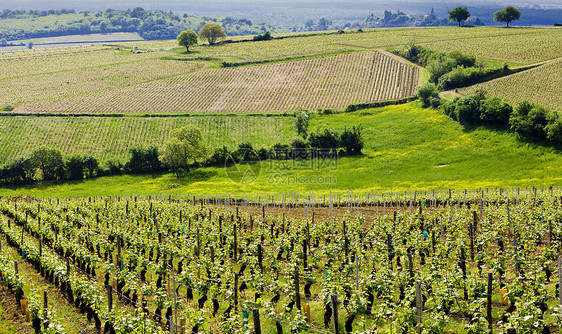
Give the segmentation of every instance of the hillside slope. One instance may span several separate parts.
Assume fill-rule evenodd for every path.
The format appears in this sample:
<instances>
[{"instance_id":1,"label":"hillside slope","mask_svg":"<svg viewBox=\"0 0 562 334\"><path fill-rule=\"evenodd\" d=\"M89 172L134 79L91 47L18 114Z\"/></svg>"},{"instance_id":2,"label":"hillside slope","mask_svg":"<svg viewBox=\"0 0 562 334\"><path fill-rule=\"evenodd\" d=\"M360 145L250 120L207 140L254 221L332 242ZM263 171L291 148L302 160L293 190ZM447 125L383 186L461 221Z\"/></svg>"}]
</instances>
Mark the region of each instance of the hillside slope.
<instances>
[{"instance_id":1,"label":"hillside slope","mask_svg":"<svg viewBox=\"0 0 562 334\"><path fill-rule=\"evenodd\" d=\"M365 148L363 157L343 157L336 161L323 160L289 161L265 161L257 165L237 165L226 168L202 168L192 171L184 178L178 179L172 174L108 177L64 184L43 183L18 189L0 189L1 193L6 196L26 195L43 197L72 196L127 195L167 193L176 194L192 194L261 193L287 192L326 194L330 191L363 191L383 189L401 190L412 189L468 189L504 187L547 186L561 184L562 155L560 151L518 141L513 134L492 131L484 128L466 129L436 110L419 108L412 103L402 105L335 115L314 115L311 120L311 130L324 127L342 129L347 126L360 124L364 125ZM236 176L243 168L250 170L256 175L242 183Z\"/></svg>"}]
</instances>

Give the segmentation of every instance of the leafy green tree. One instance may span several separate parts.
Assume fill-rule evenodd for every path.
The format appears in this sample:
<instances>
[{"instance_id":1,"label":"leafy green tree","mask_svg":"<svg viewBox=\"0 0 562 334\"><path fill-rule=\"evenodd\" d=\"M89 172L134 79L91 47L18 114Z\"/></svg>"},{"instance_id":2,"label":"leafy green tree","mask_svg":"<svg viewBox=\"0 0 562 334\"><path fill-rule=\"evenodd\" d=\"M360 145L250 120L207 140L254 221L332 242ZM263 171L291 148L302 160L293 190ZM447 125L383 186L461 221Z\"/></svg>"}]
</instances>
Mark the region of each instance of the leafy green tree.
<instances>
[{"instance_id":1,"label":"leafy green tree","mask_svg":"<svg viewBox=\"0 0 562 334\"><path fill-rule=\"evenodd\" d=\"M30 159L28 158L19 158L0 169L0 183L7 184L23 184L28 183L32 181L35 174L35 169Z\"/></svg>"},{"instance_id":2,"label":"leafy green tree","mask_svg":"<svg viewBox=\"0 0 562 334\"><path fill-rule=\"evenodd\" d=\"M513 110L510 104L503 102L499 97L493 97L493 98L482 100L480 108L481 110L480 118L484 121L491 124L505 125L509 124L509 117Z\"/></svg>"},{"instance_id":3,"label":"leafy green tree","mask_svg":"<svg viewBox=\"0 0 562 334\"><path fill-rule=\"evenodd\" d=\"M461 22L467 19L471 16L467 8L459 6L448 12L449 14L449 20L456 21L458 22L459 27L461 26Z\"/></svg>"},{"instance_id":4,"label":"leafy green tree","mask_svg":"<svg viewBox=\"0 0 562 334\"><path fill-rule=\"evenodd\" d=\"M69 157L67 162L66 163L66 168L68 172L68 178L72 180L82 180L84 177L84 161L82 157L78 155L74 155L70 157Z\"/></svg>"},{"instance_id":5,"label":"leafy green tree","mask_svg":"<svg viewBox=\"0 0 562 334\"><path fill-rule=\"evenodd\" d=\"M158 149L155 145L151 145L146 147L135 147L130 149L131 157L129 161L125 165L125 170L131 173L147 173L161 170L162 167L159 158Z\"/></svg>"},{"instance_id":6,"label":"leafy green tree","mask_svg":"<svg viewBox=\"0 0 562 334\"><path fill-rule=\"evenodd\" d=\"M548 124L545 128L547 139L554 142L558 144L562 144L562 120L558 113L554 112L550 112L547 116L547 120Z\"/></svg>"},{"instance_id":7,"label":"leafy green tree","mask_svg":"<svg viewBox=\"0 0 562 334\"><path fill-rule=\"evenodd\" d=\"M546 138L546 133L545 126L548 124L547 119L548 111L542 106L532 104L528 101L524 101L519 103L511 115L509 120L510 128L520 136L530 138Z\"/></svg>"},{"instance_id":8,"label":"leafy green tree","mask_svg":"<svg viewBox=\"0 0 562 334\"><path fill-rule=\"evenodd\" d=\"M198 37L196 33L192 30L185 30L187 31L182 31L177 37L178 45L186 47L186 51L189 52L189 48L190 46L198 44Z\"/></svg>"},{"instance_id":9,"label":"leafy green tree","mask_svg":"<svg viewBox=\"0 0 562 334\"><path fill-rule=\"evenodd\" d=\"M160 156L160 161L170 169L175 172L177 177L179 177L181 170L189 171L191 165L195 164L196 165L207 157L207 148L205 144L203 136L199 128L194 125L186 125L186 126L173 130L170 138L164 145L164 147Z\"/></svg>"},{"instance_id":10,"label":"leafy green tree","mask_svg":"<svg viewBox=\"0 0 562 334\"><path fill-rule=\"evenodd\" d=\"M335 132L331 131L328 129L324 129L323 131L319 130L310 134L309 139L310 145L311 147L319 150L324 153L337 152L337 150L340 146L340 140L339 135Z\"/></svg>"},{"instance_id":11,"label":"leafy green tree","mask_svg":"<svg viewBox=\"0 0 562 334\"><path fill-rule=\"evenodd\" d=\"M227 36L222 26L216 23L206 23L202 28L199 33L200 38L204 40L208 40L206 41L211 45L215 44L218 40L223 39Z\"/></svg>"},{"instance_id":12,"label":"leafy green tree","mask_svg":"<svg viewBox=\"0 0 562 334\"><path fill-rule=\"evenodd\" d=\"M297 134L305 138L308 130L309 120L309 115L307 111L305 110L301 110L296 113L296 119L295 123L297 132Z\"/></svg>"},{"instance_id":13,"label":"leafy green tree","mask_svg":"<svg viewBox=\"0 0 562 334\"><path fill-rule=\"evenodd\" d=\"M502 22L506 23L506 27L510 28L509 27L509 23L515 20L519 20L521 13L518 9L512 6L508 6L503 9L494 13L494 21L497 22Z\"/></svg>"},{"instance_id":14,"label":"leafy green tree","mask_svg":"<svg viewBox=\"0 0 562 334\"><path fill-rule=\"evenodd\" d=\"M92 178L97 171L98 171L99 167L99 163L97 159L90 155L87 155L83 157L84 167L87 173L88 177Z\"/></svg>"},{"instance_id":15,"label":"leafy green tree","mask_svg":"<svg viewBox=\"0 0 562 334\"><path fill-rule=\"evenodd\" d=\"M37 169L41 171L44 180L55 180L60 179L64 171L64 163L62 154L60 150L52 148L46 147L39 147L32 152L30 158L32 165Z\"/></svg>"},{"instance_id":16,"label":"leafy green tree","mask_svg":"<svg viewBox=\"0 0 562 334\"><path fill-rule=\"evenodd\" d=\"M364 146L362 135L362 130L363 128L361 124L357 126L352 126L350 129L346 127L340 136L340 145L344 148L346 155L357 155L361 154L362 149Z\"/></svg>"}]
</instances>

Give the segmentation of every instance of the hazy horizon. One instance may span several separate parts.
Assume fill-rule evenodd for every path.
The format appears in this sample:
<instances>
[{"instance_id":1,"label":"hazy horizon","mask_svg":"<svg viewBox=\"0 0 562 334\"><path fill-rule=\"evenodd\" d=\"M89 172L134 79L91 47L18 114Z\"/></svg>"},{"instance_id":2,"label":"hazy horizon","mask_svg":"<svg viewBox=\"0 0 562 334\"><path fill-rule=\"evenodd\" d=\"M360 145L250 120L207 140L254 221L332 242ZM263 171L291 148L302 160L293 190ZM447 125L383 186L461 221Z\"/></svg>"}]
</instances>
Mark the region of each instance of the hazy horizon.
<instances>
[{"instance_id":1,"label":"hazy horizon","mask_svg":"<svg viewBox=\"0 0 562 334\"><path fill-rule=\"evenodd\" d=\"M461 2L454 0L438 0L431 2L420 0L397 1L391 2L379 0L372 1L362 0L351 1L333 0L266 0L262 1L250 0L210 0L205 2L189 0L165 0L156 2L151 0L126 0L118 2L107 0L94 1L76 0L57 0L46 2L42 0L3 0L0 10L5 9L35 9L39 10L56 9L73 9L77 11L97 11L109 8L124 10L139 7L149 10L162 10L198 16L221 17L230 16L240 18L247 18L253 21L288 27L301 25L308 19L317 20L324 17L339 23L363 21L371 12L380 17L385 10L395 11L400 10L412 15L417 15L429 13L433 7L438 17L446 17L448 12L452 7L461 5L479 9L486 8L496 9L509 4L525 8L551 8L562 9L562 0L549 0L543 1L539 4L533 1L522 0L510 1L505 0L489 1L474 0L469 2ZM490 18L483 19L489 23L493 23ZM487 11L479 10L480 14Z\"/></svg>"}]
</instances>

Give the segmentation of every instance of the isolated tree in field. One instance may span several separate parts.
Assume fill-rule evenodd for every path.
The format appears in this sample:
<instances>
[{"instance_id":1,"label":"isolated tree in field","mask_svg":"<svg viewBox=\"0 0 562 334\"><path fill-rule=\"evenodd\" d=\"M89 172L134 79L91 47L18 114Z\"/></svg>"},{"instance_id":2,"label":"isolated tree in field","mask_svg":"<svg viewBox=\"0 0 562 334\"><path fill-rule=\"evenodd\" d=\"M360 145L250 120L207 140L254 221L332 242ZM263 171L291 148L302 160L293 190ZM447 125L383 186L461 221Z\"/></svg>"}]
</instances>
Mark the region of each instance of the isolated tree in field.
<instances>
[{"instance_id":1,"label":"isolated tree in field","mask_svg":"<svg viewBox=\"0 0 562 334\"><path fill-rule=\"evenodd\" d=\"M59 179L64 170L64 163L62 153L58 150L53 148L45 147L40 147L31 152L30 160L34 167L40 170L43 176L43 180L54 180Z\"/></svg>"},{"instance_id":2,"label":"isolated tree in field","mask_svg":"<svg viewBox=\"0 0 562 334\"><path fill-rule=\"evenodd\" d=\"M198 164L199 162L204 160L207 155L207 150L202 133L199 128L193 125L189 125L173 130L171 137L164 145L160 159L168 168L175 172L177 177L181 176L179 171L184 170L189 171L189 167L193 164Z\"/></svg>"},{"instance_id":3,"label":"isolated tree in field","mask_svg":"<svg viewBox=\"0 0 562 334\"><path fill-rule=\"evenodd\" d=\"M198 44L198 37L196 33L192 30L188 30L181 32L177 37L178 45L186 47L186 51L189 52L189 48L190 46Z\"/></svg>"},{"instance_id":4,"label":"isolated tree in field","mask_svg":"<svg viewBox=\"0 0 562 334\"><path fill-rule=\"evenodd\" d=\"M215 44L218 40L223 39L227 36L223 28L219 24L213 23L209 23L204 25L202 29L200 30L199 35L201 39L206 40L211 45Z\"/></svg>"},{"instance_id":5,"label":"isolated tree in field","mask_svg":"<svg viewBox=\"0 0 562 334\"><path fill-rule=\"evenodd\" d=\"M519 20L521 13L517 8L510 6L508 6L503 9L494 13L494 21L497 22L502 22L506 23L506 26L509 27L509 23L515 20Z\"/></svg>"},{"instance_id":6,"label":"isolated tree in field","mask_svg":"<svg viewBox=\"0 0 562 334\"><path fill-rule=\"evenodd\" d=\"M449 14L449 20L456 21L458 22L459 27L461 26L461 22L469 18L470 14L466 7L461 7L459 6L448 12Z\"/></svg>"}]
</instances>

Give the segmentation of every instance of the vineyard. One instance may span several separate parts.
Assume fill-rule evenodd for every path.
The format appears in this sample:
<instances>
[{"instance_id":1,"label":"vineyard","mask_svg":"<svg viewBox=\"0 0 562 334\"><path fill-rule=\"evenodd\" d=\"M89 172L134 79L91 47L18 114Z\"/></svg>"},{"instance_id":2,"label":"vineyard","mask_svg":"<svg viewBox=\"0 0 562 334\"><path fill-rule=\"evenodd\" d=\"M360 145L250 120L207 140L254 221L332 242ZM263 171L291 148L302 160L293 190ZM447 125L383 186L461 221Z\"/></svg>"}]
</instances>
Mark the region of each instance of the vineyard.
<instances>
[{"instance_id":1,"label":"vineyard","mask_svg":"<svg viewBox=\"0 0 562 334\"><path fill-rule=\"evenodd\" d=\"M553 62L519 73L490 81L460 90L464 94L472 94L479 90L483 90L490 96L498 96L510 103L515 104L526 100L533 103L537 103L553 110L562 111L562 94L560 94L560 88L562 85L562 58Z\"/></svg>"},{"instance_id":2,"label":"vineyard","mask_svg":"<svg viewBox=\"0 0 562 334\"><path fill-rule=\"evenodd\" d=\"M560 191L551 188L483 189L475 191L424 191L348 193L318 197L275 194L271 196L186 196L66 199L62 200L3 199L0 203L0 233L5 237L0 254L0 272L33 327L49 333L93 333L102 330L111 333L159 333L172 331L176 333L296 333L408 333L418 331L437 333L484 333L489 329L496 333L550 333L562 325L562 314L557 286L561 279L559 256L562 246L562 208ZM52 288L38 287L34 278L45 280Z\"/></svg>"},{"instance_id":3,"label":"vineyard","mask_svg":"<svg viewBox=\"0 0 562 334\"><path fill-rule=\"evenodd\" d=\"M4 70L0 76L0 107L11 105L21 112L62 112L75 113L154 112L249 111L253 112L294 110L300 107L313 109L342 108L351 103L370 102L413 95L419 75L415 69L391 59L377 49L392 49L415 43L434 50L445 51L456 49L493 64L528 65L557 58L561 52L562 41L558 29L548 28L500 29L493 26L470 29L448 28L414 28L378 29L340 34L322 34L300 37L279 34L280 39L258 42L236 42L248 37L233 37L234 43L195 46L192 53L185 54L175 41L140 41L113 45L55 48L7 52L0 52L0 65ZM223 61L232 65L258 62L279 62L275 64L218 70ZM223 82L222 91L218 99L213 99L203 91L217 81ZM304 94L312 85L316 94ZM130 53L137 46L143 53ZM275 95L281 94L290 96L284 100Z\"/></svg>"},{"instance_id":4,"label":"vineyard","mask_svg":"<svg viewBox=\"0 0 562 334\"><path fill-rule=\"evenodd\" d=\"M184 74L195 71L204 66L202 62L173 62L156 59L149 59L133 62L116 64L45 74L41 74L5 80L0 80L0 105L17 104L22 104L62 99L75 96L79 96L126 87L142 83Z\"/></svg>"},{"instance_id":5,"label":"vineyard","mask_svg":"<svg viewBox=\"0 0 562 334\"><path fill-rule=\"evenodd\" d=\"M233 149L243 142L248 142L257 147L265 146L270 147L277 143L287 143L296 135L293 118L280 116L276 117L210 116L152 118L136 117L83 117L77 118L55 117L13 117L5 116L0 118L0 162L6 162L28 154L36 147L42 145L56 147L66 154L90 154L102 161L114 160L125 161L131 147L154 144L159 145L169 138L170 131L186 124L196 124L206 137L208 147L226 147Z\"/></svg>"},{"instance_id":6,"label":"vineyard","mask_svg":"<svg viewBox=\"0 0 562 334\"><path fill-rule=\"evenodd\" d=\"M150 52L138 54L133 54L130 52L121 52L111 47L93 46L75 47L53 48L7 52L0 53L0 66L4 69L0 75L0 79L17 78L34 75L73 70L80 68L87 68L115 64L135 62L134 61L158 58L168 54L164 52Z\"/></svg>"},{"instance_id":7,"label":"vineyard","mask_svg":"<svg viewBox=\"0 0 562 334\"><path fill-rule=\"evenodd\" d=\"M203 55L234 62L247 62L290 58L328 54L339 52L356 51L367 49L394 48L403 46L413 42L434 50L447 52L456 49L486 61L521 65L526 64L531 64L559 57L562 52L561 45L562 39L559 29L550 28L503 29L495 27L481 27L465 29L456 29L456 27L427 27L425 28L392 28L372 29L361 32L348 32L341 34L320 35L308 37L290 38L252 43L239 43L210 46L202 45L195 48L201 52L191 55L182 55L187 58L199 57ZM128 47L138 46L149 50L156 49L164 50L177 48L174 41L150 41L146 42L123 43L122 45Z\"/></svg>"},{"instance_id":8,"label":"vineyard","mask_svg":"<svg viewBox=\"0 0 562 334\"><path fill-rule=\"evenodd\" d=\"M28 112L101 113L116 112L120 113L141 112L279 112L292 111L302 108L315 110L321 108L343 108L352 103L370 102L404 98L414 95L419 81L418 68L411 65L381 51L369 51L357 53L270 65L203 71L146 84L80 97L22 106L17 111Z\"/></svg>"}]
</instances>

